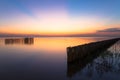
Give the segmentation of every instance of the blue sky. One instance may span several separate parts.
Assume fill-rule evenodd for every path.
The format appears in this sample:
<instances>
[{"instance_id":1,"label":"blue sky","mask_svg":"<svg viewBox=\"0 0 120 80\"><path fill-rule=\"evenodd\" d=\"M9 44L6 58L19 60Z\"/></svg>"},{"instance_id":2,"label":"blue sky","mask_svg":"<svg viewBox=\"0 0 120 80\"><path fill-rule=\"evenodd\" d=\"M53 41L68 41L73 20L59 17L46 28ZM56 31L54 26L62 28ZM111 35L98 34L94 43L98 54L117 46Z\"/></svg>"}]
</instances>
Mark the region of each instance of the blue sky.
<instances>
[{"instance_id":1,"label":"blue sky","mask_svg":"<svg viewBox=\"0 0 120 80\"><path fill-rule=\"evenodd\" d=\"M77 18L81 16L91 18L93 17L94 18L96 17L100 19L98 20L97 18L98 22L100 20L102 22L101 18L103 21L107 21L105 23L105 25L119 25L120 19L120 0L0 0L0 23L1 27L7 28L8 27L2 25L10 25L10 23L11 21L22 20L21 17L28 16L29 16L30 19L37 19L41 20L42 18L39 17L39 15L44 16L39 12L44 11L45 11L44 13L49 15L50 17L49 13L51 14L55 12L56 11L60 13L59 11L64 12L66 11L67 15L72 18ZM61 9L65 10L63 11L61 11ZM56 15L58 16L61 14ZM105 27L108 28L110 27ZM17 26L16 27L17 29ZM117 27L118 29L118 26Z\"/></svg>"},{"instance_id":2,"label":"blue sky","mask_svg":"<svg viewBox=\"0 0 120 80\"><path fill-rule=\"evenodd\" d=\"M69 12L69 14L74 15L86 14L86 15L90 14L93 15L97 15L110 16L115 18L119 18L120 11L119 7L120 9L120 0L0 0L0 12L1 10L0 16L5 16L11 13L12 14L14 14L14 11L18 10L31 16L34 15L30 9L28 9L28 7L41 9L43 8L47 8L61 6L63 5L67 7L67 9Z\"/></svg>"}]
</instances>

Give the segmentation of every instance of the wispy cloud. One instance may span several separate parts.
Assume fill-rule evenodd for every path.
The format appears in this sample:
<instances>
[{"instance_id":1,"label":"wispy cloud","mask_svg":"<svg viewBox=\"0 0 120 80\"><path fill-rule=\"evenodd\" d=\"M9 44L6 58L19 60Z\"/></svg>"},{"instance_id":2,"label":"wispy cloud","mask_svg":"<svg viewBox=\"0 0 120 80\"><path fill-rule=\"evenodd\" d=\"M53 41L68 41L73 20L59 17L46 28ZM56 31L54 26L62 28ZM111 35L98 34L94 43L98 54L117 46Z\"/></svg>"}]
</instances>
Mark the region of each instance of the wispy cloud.
<instances>
[{"instance_id":1,"label":"wispy cloud","mask_svg":"<svg viewBox=\"0 0 120 80\"><path fill-rule=\"evenodd\" d=\"M96 32L120 32L120 28L107 28L109 29L99 30Z\"/></svg>"}]
</instances>

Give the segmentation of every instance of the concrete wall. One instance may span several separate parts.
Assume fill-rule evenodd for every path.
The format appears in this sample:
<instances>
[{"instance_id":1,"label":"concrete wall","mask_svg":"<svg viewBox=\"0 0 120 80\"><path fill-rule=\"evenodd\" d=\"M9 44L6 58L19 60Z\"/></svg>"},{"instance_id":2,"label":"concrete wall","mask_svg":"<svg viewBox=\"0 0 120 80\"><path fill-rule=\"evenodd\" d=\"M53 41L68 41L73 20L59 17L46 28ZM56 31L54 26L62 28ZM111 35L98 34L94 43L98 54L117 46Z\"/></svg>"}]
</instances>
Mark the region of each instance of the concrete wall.
<instances>
[{"instance_id":1,"label":"concrete wall","mask_svg":"<svg viewBox=\"0 0 120 80\"><path fill-rule=\"evenodd\" d=\"M79 45L81 46L69 47L67 49L67 60L68 64L69 62L73 62L79 59L82 59L89 55L94 54L105 49L109 47L115 43L119 40L120 40L120 38L115 38L117 39L103 40L105 41L94 42L87 44Z\"/></svg>"}]
</instances>

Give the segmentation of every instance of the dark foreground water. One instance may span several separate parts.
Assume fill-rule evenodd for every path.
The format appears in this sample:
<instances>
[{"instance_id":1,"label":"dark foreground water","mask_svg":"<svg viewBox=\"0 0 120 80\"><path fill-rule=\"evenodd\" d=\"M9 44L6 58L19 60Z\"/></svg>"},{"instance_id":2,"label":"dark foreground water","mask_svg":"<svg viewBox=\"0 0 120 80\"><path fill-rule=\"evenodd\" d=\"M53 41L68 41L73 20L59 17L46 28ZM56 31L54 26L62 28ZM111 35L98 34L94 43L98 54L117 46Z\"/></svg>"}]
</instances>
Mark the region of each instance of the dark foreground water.
<instances>
[{"instance_id":1,"label":"dark foreground water","mask_svg":"<svg viewBox=\"0 0 120 80\"><path fill-rule=\"evenodd\" d=\"M92 61L88 62L81 63L82 67L78 65L72 65L76 67L69 69L67 68L70 67L68 63L67 65L67 53L66 48L70 46L74 46L86 43L102 40L109 39L109 38L86 37L71 37L73 38L67 37L68 38L62 37L56 37L48 38L50 37L46 37L44 38L0 38L0 80L119 80L120 78L120 41L119 41L104 52L99 55L100 56L94 57ZM73 75L68 75L71 74Z\"/></svg>"}]
</instances>

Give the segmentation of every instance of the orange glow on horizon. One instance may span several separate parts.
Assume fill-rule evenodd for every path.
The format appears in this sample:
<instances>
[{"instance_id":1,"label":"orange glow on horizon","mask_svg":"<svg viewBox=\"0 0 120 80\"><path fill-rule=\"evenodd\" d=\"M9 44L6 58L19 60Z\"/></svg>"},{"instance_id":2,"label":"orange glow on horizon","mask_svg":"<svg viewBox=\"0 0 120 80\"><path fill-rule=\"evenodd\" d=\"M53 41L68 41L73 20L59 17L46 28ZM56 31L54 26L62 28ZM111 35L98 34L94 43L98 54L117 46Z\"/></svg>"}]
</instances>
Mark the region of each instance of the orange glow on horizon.
<instances>
[{"instance_id":1,"label":"orange glow on horizon","mask_svg":"<svg viewBox=\"0 0 120 80\"><path fill-rule=\"evenodd\" d=\"M36 31L38 30L34 31L23 30L15 29L10 29L12 28L5 30L3 28L1 32L3 33L10 34L22 34L22 35L26 34L39 35L44 35L48 36L46 35L51 36L49 35L54 36L61 35L59 36L70 35L83 34L88 34L96 32L94 31L87 30L83 31L84 30L80 31L79 30L77 31Z\"/></svg>"},{"instance_id":2,"label":"orange glow on horizon","mask_svg":"<svg viewBox=\"0 0 120 80\"><path fill-rule=\"evenodd\" d=\"M14 27L8 27L7 29L3 27L3 28L0 29L1 34L2 33L11 34L23 34L21 35L27 34L36 35L51 36L61 36L72 35L87 34L91 34L96 33L97 30L102 30L107 28L105 27L110 28L114 26L114 24L105 26L93 27L95 28L88 27L87 29L85 28L82 29L80 26L79 30L77 27L77 29L72 31L71 29L66 30L68 29L65 30L64 28L56 29L58 28L53 29L43 30L37 29L33 29L35 30L28 28L30 29L23 28L19 28L21 29ZM102 33L105 34L113 34L111 33ZM116 24L117 27L119 27L119 24Z\"/></svg>"},{"instance_id":3,"label":"orange glow on horizon","mask_svg":"<svg viewBox=\"0 0 120 80\"><path fill-rule=\"evenodd\" d=\"M30 17L26 15L23 15L23 14L17 17L17 19L13 20L12 20L6 24L1 24L2 28L1 26L0 32L2 33L19 34L29 34L46 35L66 35L83 34L88 34L96 32L96 30L103 29L105 24L107 20L95 17L96 16L85 16L71 17L69 16L67 11L63 9L59 10L57 10L49 11L49 15L47 11L44 11L36 12L36 14L38 17L33 19L33 18ZM101 27L102 25L103 27Z\"/></svg>"}]
</instances>

